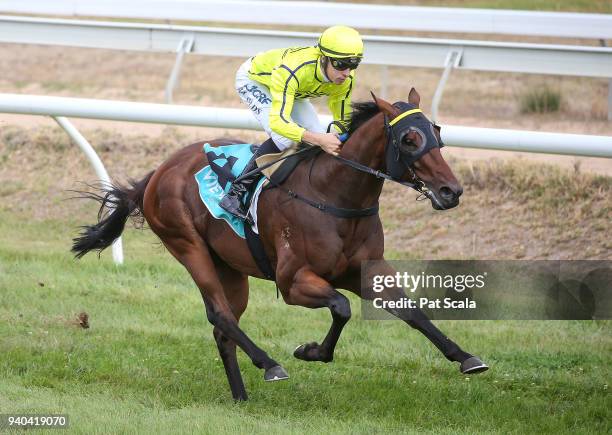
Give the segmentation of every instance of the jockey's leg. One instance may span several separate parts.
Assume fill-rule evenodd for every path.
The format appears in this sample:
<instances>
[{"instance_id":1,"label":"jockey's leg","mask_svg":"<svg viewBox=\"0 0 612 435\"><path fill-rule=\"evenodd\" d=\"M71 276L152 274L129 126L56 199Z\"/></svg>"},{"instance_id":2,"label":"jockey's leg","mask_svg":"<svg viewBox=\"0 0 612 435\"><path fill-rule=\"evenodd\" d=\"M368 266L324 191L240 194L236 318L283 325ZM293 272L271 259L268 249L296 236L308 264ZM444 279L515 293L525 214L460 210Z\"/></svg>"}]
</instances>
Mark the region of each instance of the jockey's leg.
<instances>
[{"instance_id":1,"label":"jockey's leg","mask_svg":"<svg viewBox=\"0 0 612 435\"><path fill-rule=\"evenodd\" d=\"M219 204L222 208L233 215L250 222L250 217L246 208L243 202L244 195L252 189L253 185L259 177L259 174L245 175L257 168L256 159L262 155L266 154L280 152L272 139L267 139L263 144L259 146L241 173L231 185L230 191L224 196Z\"/></svg>"},{"instance_id":2,"label":"jockey's leg","mask_svg":"<svg viewBox=\"0 0 612 435\"><path fill-rule=\"evenodd\" d=\"M258 148L242 172L232 184L229 192L221 199L220 206L226 211L244 220L250 219L243 203L243 197L250 189L258 176L248 177L242 176L256 168L256 158L266 154L277 153L291 146L294 142L273 132L269 125L269 116L272 100L271 94L267 86L249 79L248 72L250 65L250 58L238 70L236 76L235 87L241 99L249 108L257 120L271 138L263 142Z\"/></svg>"}]
</instances>

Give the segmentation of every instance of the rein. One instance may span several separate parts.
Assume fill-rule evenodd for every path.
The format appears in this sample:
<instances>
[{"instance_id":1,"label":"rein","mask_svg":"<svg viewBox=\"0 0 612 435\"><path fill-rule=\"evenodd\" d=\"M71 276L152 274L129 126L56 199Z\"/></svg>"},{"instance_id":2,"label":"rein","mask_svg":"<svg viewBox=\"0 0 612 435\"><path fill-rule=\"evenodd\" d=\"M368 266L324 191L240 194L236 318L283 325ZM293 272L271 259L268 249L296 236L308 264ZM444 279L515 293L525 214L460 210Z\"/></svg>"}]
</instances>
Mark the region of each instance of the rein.
<instances>
[{"instance_id":1,"label":"rein","mask_svg":"<svg viewBox=\"0 0 612 435\"><path fill-rule=\"evenodd\" d=\"M321 211L340 218L358 218L370 216L377 214L379 209L379 205L363 209L355 209L343 208L316 202L282 186L281 184L263 174L263 170L283 160L310 153L317 154L321 152L321 148L314 146L309 146L292 154L285 156L254 169L244 174L235 180L240 181L238 180L258 174L262 174L269 180L269 186L277 188L286 193L292 198L299 200Z\"/></svg>"},{"instance_id":2,"label":"rein","mask_svg":"<svg viewBox=\"0 0 612 435\"><path fill-rule=\"evenodd\" d=\"M417 201L426 198L430 198L431 193L427 189L423 181L418 178L411 166L406 166L410 172L411 178L416 182L411 182L403 181L379 170L376 170L360 163L345 158L340 156L333 156L337 159L349 166L357 170L374 176L380 179L388 180L413 189L422 194L417 197ZM397 142L398 142L396 131L392 127L403 119L415 113L422 113L421 109L415 108L403 112L393 119L389 121L386 115L384 116L385 130L387 133L387 141L386 148L391 144L395 150L398 148ZM329 133L331 126L336 125L342 132L340 138L343 142L348 139L348 133L345 127L337 121L332 121L329 125L327 131Z\"/></svg>"},{"instance_id":3,"label":"rein","mask_svg":"<svg viewBox=\"0 0 612 435\"><path fill-rule=\"evenodd\" d=\"M417 180L416 183L406 181L402 181L398 179L392 177L388 174L379 170L375 170L365 165L359 163L352 160L347 159L340 156L333 156L337 159L341 161L345 164L352 167L357 170L374 176L378 178L395 182L404 186L409 187L413 189L422 194L426 195L428 191L424 190L425 186L423 182L419 179L412 172L413 178Z\"/></svg>"},{"instance_id":4,"label":"rein","mask_svg":"<svg viewBox=\"0 0 612 435\"><path fill-rule=\"evenodd\" d=\"M379 210L379 203L372 207L360 209L353 209L337 207L330 205L316 202L305 197L291 190L284 187L268 178L271 186L278 188L289 195L290 197L301 201L321 211L340 218L358 218L370 216L377 214Z\"/></svg>"}]
</instances>

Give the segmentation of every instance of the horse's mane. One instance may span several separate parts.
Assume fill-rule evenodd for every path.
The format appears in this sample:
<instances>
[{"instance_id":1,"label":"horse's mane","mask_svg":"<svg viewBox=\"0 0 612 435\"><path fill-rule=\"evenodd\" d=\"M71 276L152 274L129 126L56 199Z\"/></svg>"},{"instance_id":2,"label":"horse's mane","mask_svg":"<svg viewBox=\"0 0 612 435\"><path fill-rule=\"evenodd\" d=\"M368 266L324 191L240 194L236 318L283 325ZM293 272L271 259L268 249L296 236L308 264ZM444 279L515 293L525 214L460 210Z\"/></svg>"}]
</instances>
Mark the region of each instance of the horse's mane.
<instances>
[{"instance_id":1,"label":"horse's mane","mask_svg":"<svg viewBox=\"0 0 612 435\"><path fill-rule=\"evenodd\" d=\"M358 128L375 115L380 112L380 110L377 105L374 101L369 101L365 102L357 102L352 104L353 111L351 116L351 120L349 125L348 130L349 135L352 135Z\"/></svg>"}]
</instances>

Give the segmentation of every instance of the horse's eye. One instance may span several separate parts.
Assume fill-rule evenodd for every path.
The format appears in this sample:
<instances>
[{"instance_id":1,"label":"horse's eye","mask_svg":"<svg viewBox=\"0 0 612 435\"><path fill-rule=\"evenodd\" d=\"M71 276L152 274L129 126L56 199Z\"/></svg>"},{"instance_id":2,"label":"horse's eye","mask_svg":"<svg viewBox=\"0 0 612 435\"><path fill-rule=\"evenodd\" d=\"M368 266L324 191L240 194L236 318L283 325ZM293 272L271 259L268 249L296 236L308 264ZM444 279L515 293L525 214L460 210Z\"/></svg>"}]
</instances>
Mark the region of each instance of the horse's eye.
<instances>
[{"instance_id":1,"label":"horse's eye","mask_svg":"<svg viewBox=\"0 0 612 435\"><path fill-rule=\"evenodd\" d=\"M407 153L411 153L417 150L418 146L413 140L409 138L407 134L405 135L404 135L401 141L401 146L400 144L402 151L403 151Z\"/></svg>"}]
</instances>

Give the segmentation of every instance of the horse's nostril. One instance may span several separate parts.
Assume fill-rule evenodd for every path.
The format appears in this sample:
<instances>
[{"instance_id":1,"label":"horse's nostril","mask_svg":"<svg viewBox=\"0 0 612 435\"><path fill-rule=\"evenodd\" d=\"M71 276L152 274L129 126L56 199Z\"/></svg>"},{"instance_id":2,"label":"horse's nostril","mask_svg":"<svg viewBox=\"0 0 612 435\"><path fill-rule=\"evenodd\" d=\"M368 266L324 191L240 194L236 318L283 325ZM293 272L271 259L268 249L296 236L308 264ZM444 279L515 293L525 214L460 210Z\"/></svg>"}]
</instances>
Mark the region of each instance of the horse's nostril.
<instances>
[{"instance_id":1,"label":"horse's nostril","mask_svg":"<svg viewBox=\"0 0 612 435\"><path fill-rule=\"evenodd\" d=\"M440 188L439 192L443 199L448 200L452 200L455 198L455 194L449 187L445 186L444 186Z\"/></svg>"}]
</instances>

